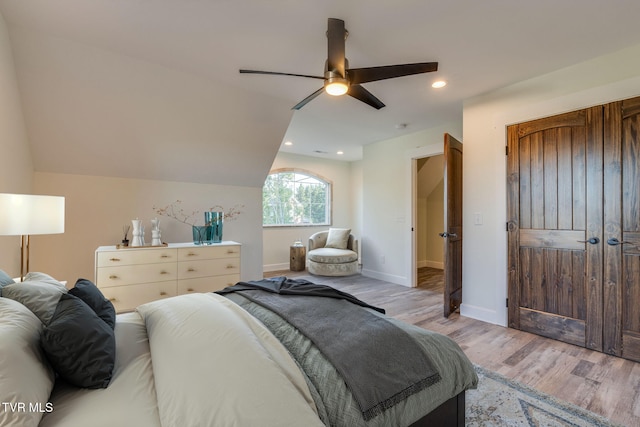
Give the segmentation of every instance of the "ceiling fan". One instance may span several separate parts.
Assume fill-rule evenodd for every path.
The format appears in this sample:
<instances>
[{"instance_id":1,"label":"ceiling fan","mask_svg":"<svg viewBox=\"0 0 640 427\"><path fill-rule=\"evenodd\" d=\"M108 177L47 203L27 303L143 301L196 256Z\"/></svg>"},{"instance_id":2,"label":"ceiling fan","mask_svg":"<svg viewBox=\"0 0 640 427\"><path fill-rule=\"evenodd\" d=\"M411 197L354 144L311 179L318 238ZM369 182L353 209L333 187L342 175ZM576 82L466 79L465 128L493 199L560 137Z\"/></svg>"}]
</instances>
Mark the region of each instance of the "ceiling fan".
<instances>
[{"instance_id":1,"label":"ceiling fan","mask_svg":"<svg viewBox=\"0 0 640 427\"><path fill-rule=\"evenodd\" d=\"M292 108L298 110L325 91L331 95L337 96L347 94L379 110L386 105L382 102L360 84L369 82L417 74L437 71L438 62L430 62L394 65L362 68L349 68L348 61L345 56L345 43L348 33L343 20L329 17L327 34L328 42L328 58L326 62L324 76L318 76L279 72L240 69L239 73L278 75L312 78L324 80L324 86L305 98Z\"/></svg>"}]
</instances>

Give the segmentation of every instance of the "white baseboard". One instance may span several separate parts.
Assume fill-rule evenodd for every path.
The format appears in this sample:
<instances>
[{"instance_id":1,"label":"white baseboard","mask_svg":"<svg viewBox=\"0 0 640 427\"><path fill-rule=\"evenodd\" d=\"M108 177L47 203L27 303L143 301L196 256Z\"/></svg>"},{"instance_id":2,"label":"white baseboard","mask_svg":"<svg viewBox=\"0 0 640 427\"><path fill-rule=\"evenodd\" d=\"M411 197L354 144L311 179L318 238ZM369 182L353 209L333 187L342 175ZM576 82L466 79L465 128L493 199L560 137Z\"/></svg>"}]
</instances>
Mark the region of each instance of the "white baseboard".
<instances>
[{"instance_id":1,"label":"white baseboard","mask_svg":"<svg viewBox=\"0 0 640 427\"><path fill-rule=\"evenodd\" d=\"M435 261L424 260L416 262L418 268L427 267L439 269L444 269L444 263L439 261Z\"/></svg>"},{"instance_id":2,"label":"white baseboard","mask_svg":"<svg viewBox=\"0 0 640 427\"><path fill-rule=\"evenodd\" d=\"M460 315L489 323L498 325L507 327L500 318L499 314L494 310L490 310L485 308L462 303L460 306Z\"/></svg>"},{"instance_id":3,"label":"white baseboard","mask_svg":"<svg viewBox=\"0 0 640 427\"><path fill-rule=\"evenodd\" d=\"M362 268L361 273L363 276L381 280L409 287L411 286L410 279L403 276L391 275L389 274Z\"/></svg>"},{"instance_id":4,"label":"white baseboard","mask_svg":"<svg viewBox=\"0 0 640 427\"><path fill-rule=\"evenodd\" d=\"M279 263L281 264L277 264L263 265L263 272L270 272L275 271L288 270L290 267L290 263Z\"/></svg>"}]
</instances>

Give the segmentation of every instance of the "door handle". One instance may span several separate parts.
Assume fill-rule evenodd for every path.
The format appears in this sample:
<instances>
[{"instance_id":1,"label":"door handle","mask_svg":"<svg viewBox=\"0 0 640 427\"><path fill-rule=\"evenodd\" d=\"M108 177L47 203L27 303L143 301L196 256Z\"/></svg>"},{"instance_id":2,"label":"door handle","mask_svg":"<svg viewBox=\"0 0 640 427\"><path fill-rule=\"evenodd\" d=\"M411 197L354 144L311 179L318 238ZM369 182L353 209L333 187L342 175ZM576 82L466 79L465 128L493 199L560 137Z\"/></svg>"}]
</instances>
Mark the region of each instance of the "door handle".
<instances>
[{"instance_id":1,"label":"door handle","mask_svg":"<svg viewBox=\"0 0 640 427\"><path fill-rule=\"evenodd\" d=\"M586 240L580 240L577 242L584 243L588 243L594 245L594 244L598 244L600 241L598 237L592 237Z\"/></svg>"},{"instance_id":2,"label":"door handle","mask_svg":"<svg viewBox=\"0 0 640 427\"><path fill-rule=\"evenodd\" d=\"M453 238L457 237L457 234L455 233L451 233L443 232L438 234L440 235L438 236L445 238L449 237L453 237Z\"/></svg>"},{"instance_id":3,"label":"door handle","mask_svg":"<svg viewBox=\"0 0 640 427\"><path fill-rule=\"evenodd\" d=\"M608 244L612 246L615 246L630 243L628 242L620 241L616 238L609 238L607 241Z\"/></svg>"}]
</instances>

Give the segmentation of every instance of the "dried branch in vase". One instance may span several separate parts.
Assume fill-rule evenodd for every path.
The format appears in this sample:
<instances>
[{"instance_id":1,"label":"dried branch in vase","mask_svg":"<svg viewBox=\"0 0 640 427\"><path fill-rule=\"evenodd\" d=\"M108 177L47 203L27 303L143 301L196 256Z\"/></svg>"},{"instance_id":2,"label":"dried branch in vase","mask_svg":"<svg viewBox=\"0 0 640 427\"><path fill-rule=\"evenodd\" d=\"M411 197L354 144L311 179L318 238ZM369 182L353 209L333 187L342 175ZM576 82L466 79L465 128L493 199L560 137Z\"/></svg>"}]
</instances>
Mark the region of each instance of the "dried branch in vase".
<instances>
[{"instance_id":1,"label":"dried branch in vase","mask_svg":"<svg viewBox=\"0 0 640 427\"><path fill-rule=\"evenodd\" d=\"M196 226L199 220L198 217L202 212L195 210L188 212L181 207L182 201L177 199L176 201L164 207L159 208L155 206L153 208L156 214L174 219L187 225ZM242 212L244 205L238 204L227 210L226 211L222 205L216 205L206 210L209 212L223 212L224 220L235 220ZM211 224L203 224L207 226Z\"/></svg>"}]
</instances>

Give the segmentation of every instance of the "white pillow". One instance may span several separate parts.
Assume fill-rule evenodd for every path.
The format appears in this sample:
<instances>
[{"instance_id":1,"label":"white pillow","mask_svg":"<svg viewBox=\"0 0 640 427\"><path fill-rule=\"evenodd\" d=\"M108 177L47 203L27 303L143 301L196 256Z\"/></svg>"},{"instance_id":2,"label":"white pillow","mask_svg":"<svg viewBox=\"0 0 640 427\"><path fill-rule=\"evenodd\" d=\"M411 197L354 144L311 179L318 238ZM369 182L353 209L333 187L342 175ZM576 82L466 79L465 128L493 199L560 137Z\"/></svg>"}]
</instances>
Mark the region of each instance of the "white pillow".
<instances>
[{"instance_id":1,"label":"white pillow","mask_svg":"<svg viewBox=\"0 0 640 427\"><path fill-rule=\"evenodd\" d=\"M348 240L352 229L330 228L328 233L327 240L325 246L326 248L347 249Z\"/></svg>"},{"instance_id":2,"label":"white pillow","mask_svg":"<svg viewBox=\"0 0 640 427\"><path fill-rule=\"evenodd\" d=\"M54 373L43 354L40 345L40 334L43 326L41 321L26 307L18 302L5 298L0 298L0 366L0 395L4 404L0 408L0 425L4 427L29 427L38 425L44 412L49 412L54 409L48 401L54 382Z\"/></svg>"}]
</instances>

